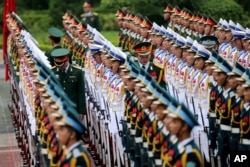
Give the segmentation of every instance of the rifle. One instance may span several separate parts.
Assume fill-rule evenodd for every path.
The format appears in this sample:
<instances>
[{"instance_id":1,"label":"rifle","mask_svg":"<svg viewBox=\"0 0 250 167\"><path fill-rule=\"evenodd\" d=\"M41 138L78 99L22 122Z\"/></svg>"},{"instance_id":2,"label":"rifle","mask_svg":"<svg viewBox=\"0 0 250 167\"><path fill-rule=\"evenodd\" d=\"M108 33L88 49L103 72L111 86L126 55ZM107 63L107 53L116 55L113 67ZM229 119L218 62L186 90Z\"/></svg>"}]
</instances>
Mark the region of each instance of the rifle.
<instances>
[{"instance_id":1,"label":"rifle","mask_svg":"<svg viewBox=\"0 0 250 167\"><path fill-rule=\"evenodd\" d=\"M109 106L106 100L104 98L104 102L106 110L105 109L106 113L105 126L106 137L105 135L106 139L106 147L107 145L105 153L106 155L106 162L107 166L111 166L111 157L110 142L110 135L109 128L109 124L111 121L110 113L109 108Z\"/></svg>"},{"instance_id":2,"label":"rifle","mask_svg":"<svg viewBox=\"0 0 250 167\"><path fill-rule=\"evenodd\" d=\"M198 115L196 111L194 103L193 96L191 96L191 101L194 112L194 115L197 120L198 120Z\"/></svg>"},{"instance_id":3,"label":"rifle","mask_svg":"<svg viewBox=\"0 0 250 167\"><path fill-rule=\"evenodd\" d=\"M203 127L204 127L204 132L205 132L208 139L208 141L209 141L208 127L206 126L205 125L203 115L202 109L200 103L199 105L199 109L201 114ZM215 163L213 149L211 148L209 142L208 144L209 151L208 149L209 152L211 164L211 167L215 167Z\"/></svg>"},{"instance_id":4,"label":"rifle","mask_svg":"<svg viewBox=\"0 0 250 167\"><path fill-rule=\"evenodd\" d=\"M185 93L185 98L188 109L190 106L189 105L188 98L186 92Z\"/></svg>"}]
</instances>

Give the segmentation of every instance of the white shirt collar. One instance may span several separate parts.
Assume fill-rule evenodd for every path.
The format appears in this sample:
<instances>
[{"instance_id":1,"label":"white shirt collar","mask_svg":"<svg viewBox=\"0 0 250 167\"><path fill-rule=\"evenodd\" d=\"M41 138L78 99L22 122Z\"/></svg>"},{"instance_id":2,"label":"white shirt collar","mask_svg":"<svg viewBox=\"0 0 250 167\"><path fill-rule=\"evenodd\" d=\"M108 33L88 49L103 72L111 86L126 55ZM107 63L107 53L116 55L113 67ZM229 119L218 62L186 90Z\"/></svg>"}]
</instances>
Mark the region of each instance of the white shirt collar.
<instances>
[{"instance_id":1,"label":"white shirt collar","mask_svg":"<svg viewBox=\"0 0 250 167\"><path fill-rule=\"evenodd\" d=\"M185 147L186 144L193 140L193 139L194 138L190 137L186 139L184 139L184 140L179 142L177 148L178 146L178 150L179 150L184 147Z\"/></svg>"},{"instance_id":2,"label":"white shirt collar","mask_svg":"<svg viewBox=\"0 0 250 167\"><path fill-rule=\"evenodd\" d=\"M66 74L69 68L69 64L70 66L69 62L67 66L65 69L65 72Z\"/></svg>"},{"instance_id":3,"label":"white shirt collar","mask_svg":"<svg viewBox=\"0 0 250 167\"><path fill-rule=\"evenodd\" d=\"M142 66L145 66L146 71L147 70L150 64L150 62L148 62L148 63L144 65L140 63L139 64L142 69Z\"/></svg>"},{"instance_id":4,"label":"white shirt collar","mask_svg":"<svg viewBox=\"0 0 250 167\"><path fill-rule=\"evenodd\" d=\"M74 148L81 144L81 141L79 141L77 142L72 145L67 149L66 150L66 155L70 153Z\"/></svg>"}]
</instances>

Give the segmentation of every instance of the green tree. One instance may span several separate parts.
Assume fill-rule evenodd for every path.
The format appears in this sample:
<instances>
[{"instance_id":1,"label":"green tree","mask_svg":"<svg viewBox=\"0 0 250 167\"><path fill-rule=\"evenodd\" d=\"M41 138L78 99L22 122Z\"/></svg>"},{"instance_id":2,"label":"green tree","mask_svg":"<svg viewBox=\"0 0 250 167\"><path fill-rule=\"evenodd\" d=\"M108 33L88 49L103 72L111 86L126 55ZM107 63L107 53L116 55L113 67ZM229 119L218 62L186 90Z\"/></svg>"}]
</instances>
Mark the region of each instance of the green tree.
<instances>
[{"instance_id":1,"label":"green tree","mask_svg":"<svg viewBox=\"0 0 250 167\"><path fill-rule=\"evenodd\" d=\"M73 11L72 12L73 14L79 18L79 16L82 12L82 5L83 1L75 0L52 0L50 1L49 2L49 14L52 18L52 23L50 24L57 26L62 24L62 17L67 10Z\"/></svg>"}]
</instances>

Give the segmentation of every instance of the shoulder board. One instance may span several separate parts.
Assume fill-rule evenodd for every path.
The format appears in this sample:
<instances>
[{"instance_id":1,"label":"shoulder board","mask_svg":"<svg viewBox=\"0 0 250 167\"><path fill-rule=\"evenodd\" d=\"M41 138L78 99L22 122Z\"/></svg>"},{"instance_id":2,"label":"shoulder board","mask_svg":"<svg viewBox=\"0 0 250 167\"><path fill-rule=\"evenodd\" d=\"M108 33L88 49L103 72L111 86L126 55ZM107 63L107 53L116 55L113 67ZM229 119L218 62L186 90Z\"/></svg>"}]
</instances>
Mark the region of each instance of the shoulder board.
<instances>
[{"instance_id":1,"label":"shoulder board","mask_svg":"<svg viewBox=\"0 0 250 167\"><path fill-rule=\"evenodd\" d=\"M187 145L186 148L185 152L187 153L187 154L192 152L192 146L191 145Z\"/></svg>"},{"instance_id":2,"label":"shoulder board","mask_svg":"<svg viewBox=\"0 0 250 167\"><path fill-rule=\"evenodd\" d=\"M99 14L95 12L94 13L93 11L93 15L96 16Z\"/></svg>"},{"instance_id":3,"label":"shoulder board","mask_svg":"<svg viewBox=\"0 0 250 167\"><path fill-rule=\"evenodd\" d=\"M74 65L73 67L77 69L82 70L81 67L77 66Z\"/></svg>"},{"instance_id":4,"label":"shoulder board","mask_svg":"<svg viewBox=\"0 0 250 167\"><path fill-rule=\"evenodd\" d=\"M230 98L231 97L235 96L235 91L234 93L233 91L229 93Z\"/></svg>"},{"instance_id":5,"label":"shoulder board","mask_svg":"<svg viewBox=\"0 0 250 167\"><path fill-rule=\"evenodd\" d=\"M56 67L57 66L53 66L52 68L51 66L51 69L55 69Z\"/></svg>"},{"instance_id":6,"label":"shoulder board","mask_svg":"<svg viewBox=\"0 0 250 167\"><path fill-rule=\"evenodd\" d=\"M79 148L78 150L77 148L73 150L73 157L76 158L80 156L80 153Z\"/></svg>"},{"instance_id":7,"label":"shoulder board","mask_svg":"<svg viewBox=\"0 0 250 167\"><path fill-rule=\"evenodd\" d=\"M79 16L84 17L85 17L85 13L84 13Z\"/></svg>"}]
</instances>

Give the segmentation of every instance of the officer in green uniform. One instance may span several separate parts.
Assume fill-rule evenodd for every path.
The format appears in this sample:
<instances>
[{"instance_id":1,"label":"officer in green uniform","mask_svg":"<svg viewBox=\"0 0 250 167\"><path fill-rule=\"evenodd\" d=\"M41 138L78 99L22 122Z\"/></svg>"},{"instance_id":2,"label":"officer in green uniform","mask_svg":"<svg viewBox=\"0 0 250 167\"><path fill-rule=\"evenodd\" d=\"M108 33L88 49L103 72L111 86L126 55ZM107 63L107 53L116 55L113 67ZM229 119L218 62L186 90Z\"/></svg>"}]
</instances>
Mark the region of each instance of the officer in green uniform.
<instances>
[{"instance_id":1,"label":"officer in green uniform","mask_svg":"<svg viewBox=\"0 0 250 167\"><path fill-rule=\"evenodd\" d=\"M153 78L164 88L166 88L166 83L164 77L164 70L159 68L150 61L151 52L152 48L152 44L149 42L142 42L133 47L134 50L138 59L138 60L136 63L137 65L148 72L151 76Z\"/></svg>"},{"instance_id":2,"label":"officer in green uniform","mask_svg":"<svg viewBox=\"0 0 250 167\"><path fill-rule=\"evenodd\" d=\"M100 31L99 20L98 14L96 12L92 12L91 10L92 8L92 4L89 2L84 2L83 7L84 12L85 13L81 14L82 20L83 23L88 24L94 28L95 28L99 31Z\"/></svg>"},{"instance_id":3,"label":"officer in green uniform","mask_svg":"<svg viewBox=\"0 0 250 167\"><path fill-rule=\"evenodd\" d=\"M48 29L49 36L50 40L50 42L53 48L50 50L45 52L45 54L47 57L52 67L53 65L54 67L54 61L52 55L51 57L51 52L56 49L59 48L61 48L60 41L61 41L61 37L65 36L64 35L64 33L59 29L55 27L52 27Z\"/></svg>"},{"instance_id":4,"label":"officer in green uniform","mask_svg":"<svg viewBox=\"0 0 250 167\"><path fill-rule=\"evenodd\" d=\"M85 88L84 75L83 71L79 68L71 65L69 62L69 52L67 49L63 48L58 48L60 49L55 49L51 54L54 58L55 65L56 66L52 67L52 70L58 78L63 88L63 89L70 99L71 100L76 104L76 110L78 113L81 120L83 120L84 115L86 115L86 109L85 92Z\"/></svg>"}]
</instances>

